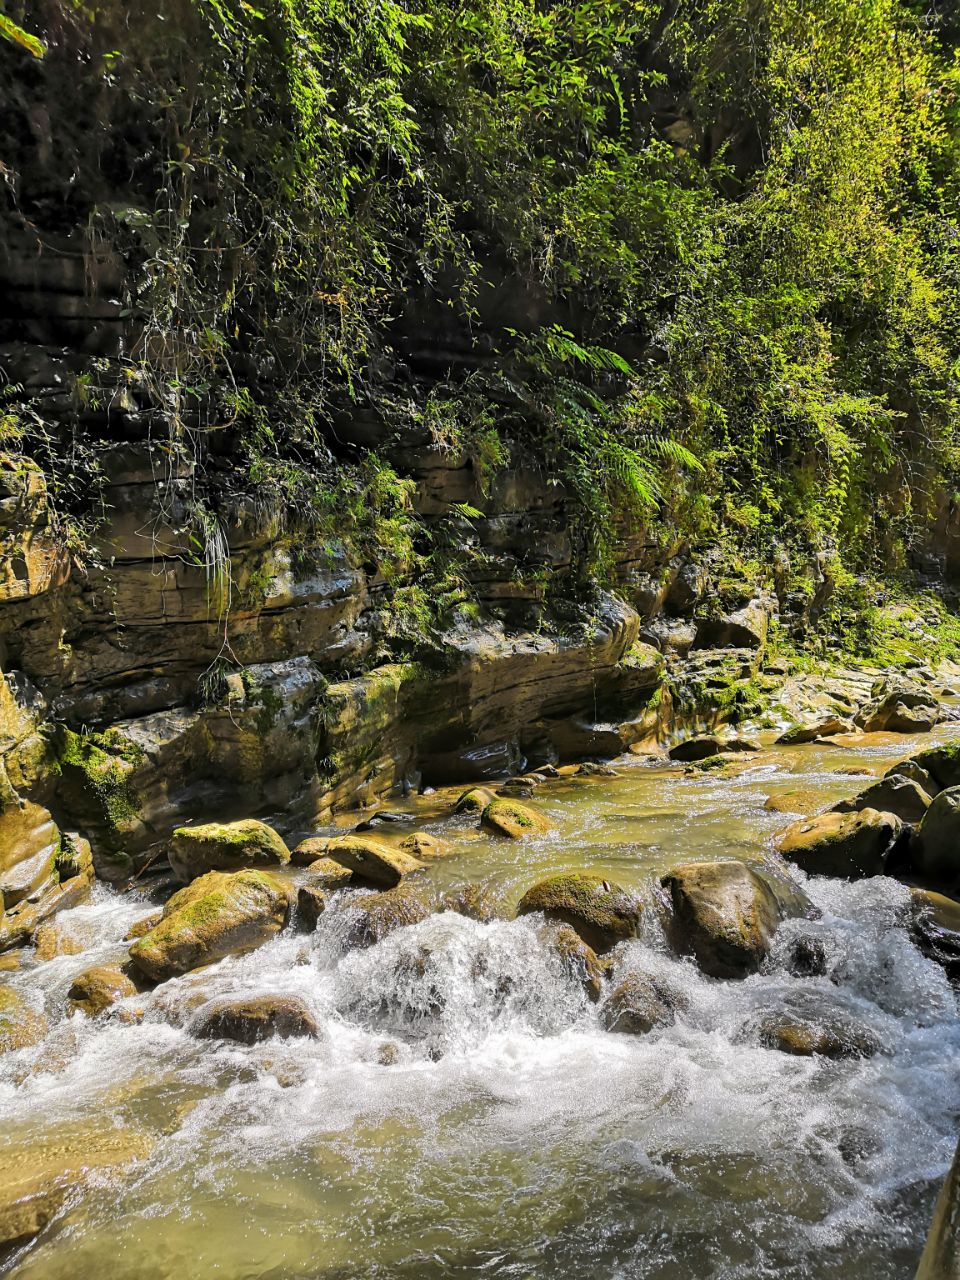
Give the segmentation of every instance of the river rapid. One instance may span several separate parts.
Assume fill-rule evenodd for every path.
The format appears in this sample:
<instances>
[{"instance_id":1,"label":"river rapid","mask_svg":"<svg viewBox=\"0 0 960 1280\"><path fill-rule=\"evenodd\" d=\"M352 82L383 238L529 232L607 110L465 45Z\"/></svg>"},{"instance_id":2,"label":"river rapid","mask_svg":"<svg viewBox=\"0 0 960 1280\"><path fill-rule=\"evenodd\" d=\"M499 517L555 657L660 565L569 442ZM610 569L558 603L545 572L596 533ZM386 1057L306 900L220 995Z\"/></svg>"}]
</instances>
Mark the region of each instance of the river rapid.
<instances>
[{"instance_id":1,"label":"river rapid","mask_svg":"<svg viewBox=\"0 0 960 1280\"><path fill-rule=\"evenodd\" d=\"M784 923L765 971L740 982L713 981L671 954L657 928L616 951L616 975L638 968L668 977L688 1001L674 1025L640 1037L604 1031L596 1009L536 939L536 918L483 924L446 911L362 951L343 950L349 895L337 895L313 935L289 930L256 953L235 957L126 1001L143 1019L65 1017L66 993L76 973L125 956L124 934L155 904L97 886L89 903L57 917L77 951L3 976L45 1010L52 1028L42 1044L0 1057L0 1164L28 1144L123 1126L144 1134L150 1151L140 1163L79 1188L39 1237L10 1258L2 1274L22 1280L436 1280L463 1277L551 1280L910 1280L917 1262L938 1185L953 1155L960 1098L960 1025L953 991L939 968L918 953L907 932L909 891L889 878L852 883L821 879L804 882L823 918ZM455 841L459 851L427 872L444 889L482 880L510 909L534 881L568 867L601 871L620 883L640 885L681 861L769 856L773 834L795 816L856 793L894 762L943 732L918 740L876 736L865 746L764 750L732 778L655 766L636 756L616 762L617 776L550 781L534 797L555 825L547 836L512 843L480 835L471 816L450 817L449 794L405 802L416 825ZM321 1024L321 1037L244 1046L196 1038L190 1027L209 1000L240 992L300 994ZM862 1061L796 1057L762 1047L755 1029L764 1012L822 1004L852 1013L882 1040L883 1052ZM826 977L791 977L782 960L798 931L821 939L829 961Z\"/></svg>"}]
</instances>

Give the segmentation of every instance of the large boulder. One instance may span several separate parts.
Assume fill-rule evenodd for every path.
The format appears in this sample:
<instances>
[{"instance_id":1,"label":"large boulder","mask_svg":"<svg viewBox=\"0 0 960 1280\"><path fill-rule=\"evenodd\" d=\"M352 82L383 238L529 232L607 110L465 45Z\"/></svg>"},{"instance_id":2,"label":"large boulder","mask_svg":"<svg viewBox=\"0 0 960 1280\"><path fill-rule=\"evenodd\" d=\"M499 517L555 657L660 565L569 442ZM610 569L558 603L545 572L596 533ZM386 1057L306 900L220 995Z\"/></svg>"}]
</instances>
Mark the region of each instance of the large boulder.
<instances>
[{"instance_id":1,"label":"large boulder","mask_svg":"<svg viewBox=\"0 0 960 1280\"><path fill-rule=\"evenodd\" d=\"M874 1056L883 1046L873 1031L857 1019L845 1014L831 1013L819 1018L803 1018L784 1013L772 1013L762 1018L758 1027L759 1041L765 1047L796 1056L821 1056L833 1059L866 1058Z\"/></svg>"},{"instance_id":2,"label":"large boulder","mask_svg":"<svg viewBox=\"0 0 960 1280\"><path fill-rule=\"evenodd\" d=\"M311 888L329 893L344 889L354 883L353 871L329 857L321 857L307 866L308 882Z\"/></svg>"},{"instance_id":3,"label":"large boulder","mask_svg":"<svg viewBox=\"0 0 960 1280\"><path fill-rule=\"evenodd\" d=\"M586 943L598 951L609 950L619 942L636 936L644 910L644 903L639 895L597 875L570 872L555 876L534 885L522 898L517 908L517 915L541 913L549 920L569 924Z\"/></svg>"},{"instance_id":4,"label":"large boulder","mask_svg":"<svg viewBox=\"0 0 960 1280\"><path fill-rule=\"evenodd\" d=\"M403 877L422 868L422 862L410 854L375 837L364 834L353 834L331 838L327 847L327 858L373 884L388 888L398 885Z\"/></svg>"},{"instance_id":5,"label":"large boulder","mask_svg":"<svg viewBox=\"0 0 960 1280\"><path fill-rule=\"evenodd\" d=\"M916 781L898 774L890 774L874 783L854 798L843 801L834 806L834 812L845 813L862 811L868 809L894 814L906 823L917 824L921 822L931 802L931 797Z\"/></svg>"},{"instance_id":6,"label":"large boulder","mask_svg":"<svg viewBox=\"0 0 960 1280\"><path fill-rule=\"evenodd\" d=\"M193 1028L196 1035L206 1038L226 1039L247 1045L252 1045L273 1038L317 1037L321 1028L306 1003L299 997L287 995L271 995L256 997L220 1000L200 1013Z\"/></svg>"},{"instance_id":7,"label":"large boulder","mask_svg":"<svg viewBox=\"0 0 960 1280\"><path fill-rule=\"evenodd\" d=\"M930 731L942 718L942 710L936 698L922 689L903 686L881 689L875 698L857 714L856 721L866 732L884 732L917 733Z\"/></svg>"},{"instance_id":8,"label":"large boulder","mask_svg":"<svg viewBox=\"0 0 960 1280\"><path fill-rule=\"evenodd\" d=\"M458 814L463 813L482 813L496 798L496 793L486 788L480 787L473 787L462 793L458 798L454 806L454 812Z\"/></svg>"},{"instance_id":9,"label":"large boulder","mask_svg":"<svg viewBox=\"0 0 960 1280\"><path fill-rule=\"evenodd\" d=\"M693 647L697 649L713 649L732 648L754 650L762 650L766 643L773 601L757 596L738 609L725 615L697 620L696 635Z\"/></svg>"},{"instance_id":10,"label":"large boulder","mask_svg":"<svg viewBox=\"0 0 960 1280\"><path fill-rule=\"evenodd\" d=\"M792 746L810 743L822 738L854 731L853 723L836 715L827 715L811 723L795 725L776 738L776 745Z\"/></svg>"},{"instance_id":11,"label":"large boulder","mask_svg":"<svg viewBox=\"0 0 960 1280\"><path fill-rule=\"evenodd\" d=\"M326 857L329 841L327 837L316 836L305 839L295 846L290 855L290 865L297 867L306 867Z\"/></svg>"},{"instance_id":12,"label":"large boulder","mask_svg":"<svg viewBox=\"0 0 960 1280\"><path fill-rule=\"evenodd\" d=\"M234 873L210 872L176 893L167 903L160 923L130 946L130 956L140 973L152 981L160 982L230 955L253 950L276 936L286 923L290 908L290 891L287 885L270 873L258 869Z\"/></svg>"},{"instance_id":13,"label":"large boulder","mask_svg":"<svg viewBox=\"0 0 960 1280\"><path fill-rule=\"evenodd\" d=\"M427 890L404 882L389 890L359 897L349 904L350 919L345 939L347 946L364 947L374 945L398 929L420 923L434 913L437 905Z\"/></svg>"},{"instance_id":14,"label":"large boulder","mask_svg":"<svg viewBox=\"0 0 960 1280\"><path fill-rule=\"evenodd\" d=\"M284 865L290 861L290 853L282 839L268 825L256 820L245 820L231 823L212 823L191 827L180 827L173 832L169 853L170 865L177 878L185 883L212 871L236 871L241 869Z\"/></svg>"},{"instance_id":15,"label":"large boulder","mask_svg":"<svg viewBox=\"0 0 960 1280\"><path fill-rule=\"evenodd\" d=\"M700 735L683 740L670 748L668 754L670 759L677 762L700 762L722 755L757 751L757 746L745 738L722 738L712 735Z\"/></svg>"},{"instance_id":16,"label":"large boulder","mask_svg":"<svg viewBox=\"0 0 960 1280\"><path fill-rule=\"evenodd\" d=\"M929 748L912 757L910 762L926 772L931 777L938 788L947 789L960 785L960 740Z\"/></svg>"},{"instance_id":17,"label":"large boulder","mask_svg":"<svg viewBox=\"0 0 960 1280\"><path fill-rule=\"evenodd\" d=\"M122 966L94 966L84 971L74 979L68 991L70 1010L92 1017L104 1012L120 1001L139 992L143 985L135 980L136 972L131 964Z\"/></svg>"},{"instance_id":18,"label":"large boulder","mask_svg":"<svg viewBox=\"0 0 960 1280\"><path fill-rule=\"evenodd\" d=\"M683 997L658 978L645 973L633 972L615 985L600 1010L601 1020L606 1029L612 1032L637 1035L648 1033L658 1027L671 1025L675 1020L677 1010L685 1004Z\"/></svg>"},{"instance_id":19,"label":"large boulder","mask_svg":"<svg viewBox=\"0 0 960 1280\"><path fill-rule=\"evenodd\" d=\"M484 809L481 816L481 826L499 835L514 839L543 834L550 830L551 825L546 817L533 807L511 799L497 798Z\"/></svg>"},{"instance_id":20,"label":"large boulder","mask_svg":"<svg viewBox=\"0 0 960 1280\"><path fill-rule=\"evenodd\" d=\"M35 1045L43 1038L49 1028L45 1016L33 1008L19 991L9 986L0 986L0 1054Z\"/></svg>"},{"instance_id":21,"label":"large boulder","mask_svg":"<svg viewBox=\"0 0 960 1280\"><path fill-rule=\"evenodd\" d=\"M914 852L914 868L921 876L935 883L952 886L960 881L960 786L955 786L939 792L928 808L919 827L919 840Z\"/></svg>"},{"instance_id":22,"label":"large boulder","mask_svg":"<svg viewBox=\"0 0 960 1280\"><path fill-rule=\"evenodd\" d=\"M938 963L953 983L960 980L960 902L932 891L914 887L910 889L911 899L911 934L916 945L923 954Z\"/></svg>"},{"instance_id":23,"label":"large boulder","mask_svg":"<svg viewBox=\"0 0 960 1280\"><path fill-rule=\"evenodd\" d=\"M683 954L692 954L703 972L713 977L738 978L758 970L770 951L774 935L783 917L813 914L813 906L797 886L780 881L740 861L690 863L672 869L660 882L671 898L672 914L669 930L674 946Z\"/></svg>"},{"instance_id":24,"label":"large boulder","mask_svg":"<svg viewBox=\"0 0 960 1280\"><path fill-rule=\"evenodd\" d=\"M810 874L854 879L884 874L890 857L904 836L904 824L897 816L867 808L853 813L826 813L794 823L777 838L776 847L780 854Z\"/></svg>"},{"instance_id":25,"label":"large boulder","mask_svg":"<svg viewBox=\"0 0 960 1280\"><path fill-rule=\"evenodd\" d=\"M595 952L570 925L559 923L548 923L539 930L537 936L542 945L558 959L562 968L569 977L580 985L591 1000L598 1001L601 995L605 970Z\"/></svg>"}]
</instances>

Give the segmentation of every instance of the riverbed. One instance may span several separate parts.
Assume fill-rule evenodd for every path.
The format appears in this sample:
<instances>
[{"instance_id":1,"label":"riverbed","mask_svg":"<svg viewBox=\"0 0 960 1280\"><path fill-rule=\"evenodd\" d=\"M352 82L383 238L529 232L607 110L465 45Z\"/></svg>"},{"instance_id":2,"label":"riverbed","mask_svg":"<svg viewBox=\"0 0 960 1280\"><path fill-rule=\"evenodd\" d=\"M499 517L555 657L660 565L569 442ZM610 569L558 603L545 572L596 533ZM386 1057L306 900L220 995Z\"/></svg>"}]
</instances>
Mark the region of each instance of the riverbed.
<instances>
[{"instance_id":1,"label":"riverbed","mask_svg":"<svg viewBox=\"0 0 960 1280\"><path fill-rule=\"evenodd\" d=\"M616 973L642 967L682 989L687 1006L674 1025L641 1037L604 1031L596 1008L538 941L534 918L482 923L445 911L364 951L343 949L345 911L332 904L313 935L289 930L257 952L225 961L126 1001L130 1019L65 1017L66 993L76 973L124 957L123 936L155 903L97 886L89 903L57 917L76 951L3 976L45 1010L52 1028L42 1044L0 1058L0 1164L28 1144L70 1140L113 1128L142 1135L146 1157L125 1170L84 1184L36 1239L9 1259L2 1273L23 1280L203 1280L435 1280L464 1277L576 1280L909 1280L916 1266L939 1181L952 1159L960 1100L960 1030L954 993L939 967L919 954L908 936L908 890L885 877L861 882L804 881L823 918L784 923L765 970L740 982L715 981L671 954L656 926L617 951ZM770 857L773 835L793 818L854 794L930 738L872 737L867 745L776 748L741 757L724 776L629 756L615 763L616 775L550 780L533 797L554 825L546 836L511 843L479 832L475 817L451 815L451 793L393 803L416 827L445 836L458 850L426 871L443 890L481 881L501 902L506 915L535 880L567 868L595 870L625 885L643 885L677 863L697 859ZM301 995L321 1025L321 1037L244 1046L197 1039L190 1024L207 1001L240 992ZM762 1047L754 1030L763 1013L820 1003L852 1013L880 1039L884 1051L868 1059L802 1058ZM820 939L830 962L825 977L792 977L782 961L798 930Z\"/></svg>"}]
</instances>

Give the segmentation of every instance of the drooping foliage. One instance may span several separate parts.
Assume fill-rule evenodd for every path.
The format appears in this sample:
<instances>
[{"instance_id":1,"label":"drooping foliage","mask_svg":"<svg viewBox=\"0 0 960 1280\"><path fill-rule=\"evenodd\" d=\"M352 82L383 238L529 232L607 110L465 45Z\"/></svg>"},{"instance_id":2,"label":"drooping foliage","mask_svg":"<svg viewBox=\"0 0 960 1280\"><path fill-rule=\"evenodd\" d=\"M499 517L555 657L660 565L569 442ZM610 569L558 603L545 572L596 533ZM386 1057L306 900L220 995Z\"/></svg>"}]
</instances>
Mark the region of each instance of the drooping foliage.
<instances>
[{"instance_id":1,"label":"drooping foliage","mask_svg":"<svg viewBox=\"0 0 960 1280\"><path fill-rule=\"evenodd\" d=\"M825 551L852 565L894 562L916 544L953 483L958 391L958 144L960 69L949 13L906 0L304 0L42 0L7 8L48 49L41 64L12 44L1 52L11 100L0 135L7 216L54 228L81 220L94 244L115 246L128 265L129 343L108 375L124 379L152 428L203 463L214 452L265 509L287 512L318 544L345 533L397 577L434 555L438 578L459 580L453 534L423 529L410 510L409 489L380 453L365 453L344 425L366 415L384 431L424 430L438 448L468 453L481 477L524 455L557 477L582 529L579 572L614 572L616 537L625 520L707 541L734 537L764 555L776 541L800 562ZM31 102L45 100L51 123L42 172L25 141ZM30 452L37 409L8 411L8 437Z\"/></svg>"}]
</instances>

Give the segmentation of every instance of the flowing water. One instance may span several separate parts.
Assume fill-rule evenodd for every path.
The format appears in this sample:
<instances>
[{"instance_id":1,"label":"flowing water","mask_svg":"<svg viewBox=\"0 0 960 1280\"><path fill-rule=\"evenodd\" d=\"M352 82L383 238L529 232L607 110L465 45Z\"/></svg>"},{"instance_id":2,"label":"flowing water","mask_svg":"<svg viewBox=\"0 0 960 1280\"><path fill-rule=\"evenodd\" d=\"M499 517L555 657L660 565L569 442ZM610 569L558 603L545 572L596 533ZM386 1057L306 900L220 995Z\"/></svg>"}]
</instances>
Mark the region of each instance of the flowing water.
<instances>
[{"instance_id":1,"label":"flowing water","mask_svg":"<svg viewBox=\"0 0 960 1280\"><path fill-rule=\"evenodd\" d=\"M602 1031L596 1010L537 942L535 920L483 924L445 912L361 952L341 950L349 896L339 895L312 936L289 932L254 954L230 959L125 1003L144 1009L142 1022L62 1016L71 977L87 967L124 956L123 935L153 905L97 887L91 903L59 916L60 927L83 951L26 966L9 980L45 1006L52 1030L42 1045L0 1058L0 1164L25 1142L123 1126L147 1134L151 1154L122 1174L84 1183L39 1237L6 1264L17 1279L419 1280L480 1276L517 1280L755 1280L760 1277L860 1280L913 1276L936 1189L953 1153L960 1096L960 1030L954 996L941 971L914 948L905 929L908 891L890 879L863 882L809 881L821 920L785 923L778 936L778 955L798 930L821 938L830 962L826 978L792 978L775 954L765 971L742 982L712 981L669 953L657 930L617 951L616 973L652 969L682 989L689 1003L674 1025L639 1038ZM765 808L769 796L806 813L855 792L916 744L892 737L855 750L813 746L752 756L736 778L652 767L635 757L618 763L618 776L548 782L535 797L556 825L548 837L514 843L479 836L473 818L449 818L449 797L431 796L407 804L419 825L455 841L459 851L428 871L443 889L481 879L510 906L539 877L566 868L596 869L637 886L681 860L763 856L790 814ZM210 999L239 992L300 994L322 1024L321 1038L241 1046L195 1038L191 1022ZM866 1061L795 1057L760 1047L755 1029L762 1012L815 1006L852 1012L881 1038L885 1051Z\"/></svg>"}]
</instances>

